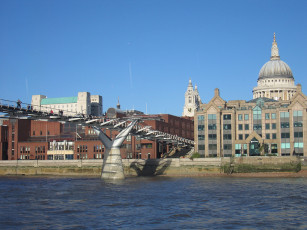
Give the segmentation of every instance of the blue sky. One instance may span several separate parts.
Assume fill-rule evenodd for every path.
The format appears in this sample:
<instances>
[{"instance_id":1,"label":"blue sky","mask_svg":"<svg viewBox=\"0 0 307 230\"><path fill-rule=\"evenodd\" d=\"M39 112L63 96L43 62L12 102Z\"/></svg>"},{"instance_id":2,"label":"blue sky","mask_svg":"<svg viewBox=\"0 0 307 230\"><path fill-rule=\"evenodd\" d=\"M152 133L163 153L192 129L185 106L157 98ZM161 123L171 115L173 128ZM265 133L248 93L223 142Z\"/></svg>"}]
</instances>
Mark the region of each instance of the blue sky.
<instances>
[{"instance_id":1,"label":"blue sky","mask_svg":"<svg viewBox=\"0 0 307 230\"><path fill-rule=\"evenodd\" d=\"M206 103L213 97L215 87L220 89L221 97L227 101L239 99L248 100L252 98L252 89L256 86L260 68L269 60L273 35L275 31L281 59L292 69L296 83L301 83L305 95L307 84L307 1L239 0L228 1L184 0L145 0L131 1L101 0L97 1L63 0L0 0L0 98L12 100L20 99L24 102L30 102L32 95L43 94L49 97L65 97L76 96L78 91L87 91L94 95L98 94L103 96L104 110L116 106L118 96L123 109L137 109L145 112L147 104L147 113L166 113L181 116L184 104L184 95L190 77L193 85L197 84L202 101Z\"/></svg>"}]
</instances>

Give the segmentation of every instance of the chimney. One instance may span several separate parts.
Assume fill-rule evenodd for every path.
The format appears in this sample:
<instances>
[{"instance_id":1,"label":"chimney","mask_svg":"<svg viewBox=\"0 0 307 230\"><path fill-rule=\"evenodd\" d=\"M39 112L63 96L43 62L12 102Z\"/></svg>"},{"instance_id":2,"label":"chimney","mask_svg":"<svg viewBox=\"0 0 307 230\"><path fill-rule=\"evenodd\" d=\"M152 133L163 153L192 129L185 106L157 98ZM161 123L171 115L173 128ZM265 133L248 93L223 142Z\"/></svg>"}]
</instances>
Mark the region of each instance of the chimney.
<instances>
[{"instance_id":1,"label":"chimney","mask_svg":"<svg viewBox=\"0 0 307 230\"><path fill-rule=\"evenodd\" d=\"M217 96L219 96L220 95L219 90L217 87L214 91L214 95Z\"/></svg>"}]
</instances>

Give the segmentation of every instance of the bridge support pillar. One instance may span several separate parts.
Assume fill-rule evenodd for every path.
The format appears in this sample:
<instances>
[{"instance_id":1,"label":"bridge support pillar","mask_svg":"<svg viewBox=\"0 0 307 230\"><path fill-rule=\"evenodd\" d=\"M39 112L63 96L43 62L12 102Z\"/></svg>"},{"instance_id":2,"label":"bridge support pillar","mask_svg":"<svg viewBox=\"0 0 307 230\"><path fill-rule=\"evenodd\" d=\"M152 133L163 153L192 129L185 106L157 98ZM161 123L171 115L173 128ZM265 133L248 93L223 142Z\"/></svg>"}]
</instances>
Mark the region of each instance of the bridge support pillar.
<instances>
[{"instance_id":1,"label":"bridge support pillar","mask_svg":"<svg viewBox=\"0 0 307 230\"><path fill-rule=\"evenodd\" d=\"M104 179L124 179L125 177L124 172L121 155L120 152L120 148L111 148L108 153L105 153L102 169L101 178Z\"/></svg>"},{"instance_id":2,"label":"bridge support pillar","mask_svg":"<svg viewBox=\"0 0 307 230\"><path fill-rule=\"evenodd\" d=\"M125 177L124 172L121 155L120 152L120 147L126 138L129 134L133 127L137 122L137 120L134 120L124 129L116 136L114 140L110 140L110 139L101 129L97 127L93 127L96 133L97 133L100 140L104 145L106 150L104 156L101 178L104 179L124 179Z\"/></svg>"}]
</instances>

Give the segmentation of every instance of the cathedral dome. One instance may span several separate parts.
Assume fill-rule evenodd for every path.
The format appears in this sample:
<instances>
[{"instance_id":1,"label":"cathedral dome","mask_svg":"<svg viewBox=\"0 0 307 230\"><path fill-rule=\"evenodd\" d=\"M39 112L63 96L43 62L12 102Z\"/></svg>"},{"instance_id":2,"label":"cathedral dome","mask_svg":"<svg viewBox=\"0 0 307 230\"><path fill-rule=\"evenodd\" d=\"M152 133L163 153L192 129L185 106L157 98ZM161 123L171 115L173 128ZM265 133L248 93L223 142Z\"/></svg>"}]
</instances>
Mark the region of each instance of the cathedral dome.
<instances>
[{"instance_id":1,"label":"cathedral dome","mask_svg":"<svg viewBox=\"0 0 307 230\"><path fill-rule=\"evenodd\" d=\"M284 62L280 60L271 60L264 64L259 73L259 80L267 78L292 78L293 80L293 75L291 70L289 66Z\"/></svg>"},{"instance_id":2,"label":"cathedral dome","mask_svg":"<svg viewBox=\"0 0 307 230\"><path fill-rule=\"evenodd\" d=\"M259 73L259 77L258 80L260 80L268 78L281 78L294 79L293 76L292 72L290 68L286 63L281 60L280 59L279 52L275 36L275 32L274 35L274 39L272 44L271 53L271 60L264 64Z\"/></svg>"}]
</instances>

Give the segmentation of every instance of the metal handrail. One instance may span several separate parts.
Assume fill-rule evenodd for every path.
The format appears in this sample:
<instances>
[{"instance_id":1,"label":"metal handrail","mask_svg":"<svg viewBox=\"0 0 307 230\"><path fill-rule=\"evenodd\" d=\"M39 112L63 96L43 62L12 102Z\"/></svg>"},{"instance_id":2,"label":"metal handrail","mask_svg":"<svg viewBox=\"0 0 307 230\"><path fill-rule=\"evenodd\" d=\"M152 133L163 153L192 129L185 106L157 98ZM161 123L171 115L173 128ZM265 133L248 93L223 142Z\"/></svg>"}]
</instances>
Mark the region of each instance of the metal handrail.
<instances>
[{"instance_id":1,"label":"metal handrail","mask_svg":"<svg viewBox=\"0 0 307 230\"><path fill-rule=\"evenodd\" d=\"M94 117L86 116L82 114L75 113L75 116L68 116L56 114L52 114L44 111L38 111L33 109L35 105L32 105L27 103L23 103L19 106L17 105L17 101L12 101L4 99L0 99L0 112L8 113L13 117L27 117L27 115L29 119L38 119L50 121L56 121L71 122L80 124L86 126L97 126L101 128L120 129L124 129L131 122L137 120L139 124L133 127L132 135L142 136L146 139L154 140L162 142L167 142L172 143L193 145L196 143L192 140L188 139L171 134L167 133L157 130L153 130L152 127L145 127L140 125L140 121L148 119L157 119L154 117L138 117L140 116L133 117L129 117L118 119L112 119L107 123L105 117ZM15 111L21 111L21 113L17 113L17 116ZM42 106L48 108L47 106ZM26 107L25 109L24 104ZM5 109L2 108L5 107Z\"/></svg>"}]
</instances>

